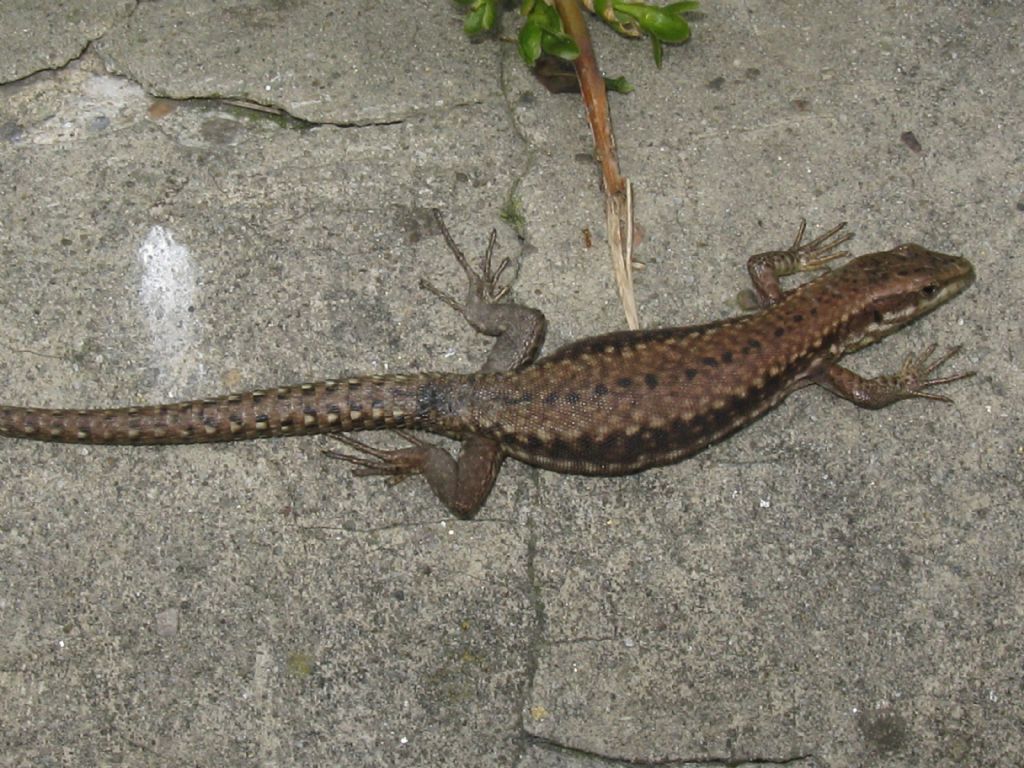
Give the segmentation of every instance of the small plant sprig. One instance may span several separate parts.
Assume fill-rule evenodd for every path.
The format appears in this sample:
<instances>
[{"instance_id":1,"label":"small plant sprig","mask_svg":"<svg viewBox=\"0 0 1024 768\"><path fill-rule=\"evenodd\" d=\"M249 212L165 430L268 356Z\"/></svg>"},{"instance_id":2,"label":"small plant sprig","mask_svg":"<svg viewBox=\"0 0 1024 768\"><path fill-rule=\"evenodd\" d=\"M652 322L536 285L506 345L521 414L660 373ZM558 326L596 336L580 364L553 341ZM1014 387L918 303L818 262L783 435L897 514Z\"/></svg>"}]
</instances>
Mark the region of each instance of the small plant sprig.
<instances>
[{"instance_id":1,"label":"small plant sprig","mask_svg":"<svg viewBox=\"0 0 1024 768\"><path fill-rule=\"evenodd\" d=\"M685 13L696 11L699 7L699 2L692 0L672 3L666 6L657 6L646 3L626 2L620 0L583 0L583 4L620 34L630 37L641 37L646 34L651 38L655 63L660 69L663 56L663 44L678 44L686 41L690 35L689 25L683 17Z\"/></svg>"},{"instance_id":2,"label":"small plant sprig","mask_svg":"<svg viewBox=\"0 0 1024 768\"><path fill-rule=\"evenodd\" d=\"M544 55L572 63L593 135L595 151L602 173L607 233L619 295L629 328L640 327L633 291L633 214L630 182L619 170L608 105L607 89L625 92L633 90L623 78L607 80L601 76L581 5L620 34L631 37L650 36L656 66L661 66L665 44L682 43L690 36L690 28L683 15L698 8L698 1L676 2L664 6L624 0L522 0L519 13L526 18L518 35L518 48L523 59L533 69ZM500 0L454 0L469 9L463 28L469 35L476 35L495 29Z\"/></svg>"},{"instance_id":3,"label":"small plant sprig","mask_svg":"<svg viewBox=\"0 0 1024 768\"><path fill-rule=\"evenodd\" d=\"M469 7L469 12L464 22L464 30L467 35L474 36L486 31L492 31L497 15L498 0L454 0L460 5Z\"/></svg>"},{"instance_id":4,"label":"small plant sprig","mask_svg":"<svg viewBox=\"0 0 1024 768\"><path fill-rule=\"evenodd\" d=\"M664 54L663 45L682 43L690 37L690 28L683 14L697 10L699 2L691 0L660 6L642 2L627 2L623 0L580 0L585 7L621 35L636 38L647 36L651 38L655 63L660 68ZM526 19L519 33L519 50L528 67L534 65L543 52L571 62L579 56L579 47L565 30L558 12L547 0L523 0L519 13ZM497 18L499 0L455 0L461 5L470 7L464 23L465 32L472 36L493 30Z\"/></svg>"}]
</instances>

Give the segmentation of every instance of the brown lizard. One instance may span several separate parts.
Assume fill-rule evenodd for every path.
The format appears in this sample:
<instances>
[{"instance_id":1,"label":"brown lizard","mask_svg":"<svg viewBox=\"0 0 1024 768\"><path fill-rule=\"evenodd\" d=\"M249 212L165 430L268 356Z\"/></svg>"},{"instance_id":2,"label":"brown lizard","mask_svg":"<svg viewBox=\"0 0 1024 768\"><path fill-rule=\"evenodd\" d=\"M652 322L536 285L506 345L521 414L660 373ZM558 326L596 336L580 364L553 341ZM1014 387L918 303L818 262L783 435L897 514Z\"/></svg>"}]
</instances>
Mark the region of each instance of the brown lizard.
<instances>
[{"instance_id":1,"label":"brown lizard","mask_svg":"<svg viewBox=\"0 0 1024 768\"><path fill-rule=\"evenodd\" d=\"M850 238L838 228L803 244L804 226L789 249L758 254L748 260L756 312L701 325L614 333L580 340L536 361L545 333L545 317L536 309L501 301L508 289L498 284L507 261L492 269L493 231L479 273L474 271L437 216L442 235L469 279L468 297L461 303L422 280L421 284L460 312L474 329L497 340L478 373L422 373L342 378L178 403L91 410L29 408L0 405L0 436L47 441L112 445L163 445L330 433L361 455L327 452L354 464L358 475L423 476L442 503L458 517L471 518L483 504L506 457L558 472L595 475L627 474L687 458L757 419L795 390L814 382L864 408L879 408L906 398L949 399L926 389L969 377L973 372L929 378L959 347L933 360L935 345L906 360L897 374L866 379L837 364L841 356L877 341L952 298L972 283L975 274L969 261L909 244L857 258L790 291L781 290L779 277L821 268L829 260L850 255L836 249ZM398 430L412 444L396 450L378 450L339 433L362 430ZM462 442L457 461L445 450L406 433L408 429L438 433Z\"/></svg>"}]
</instances>

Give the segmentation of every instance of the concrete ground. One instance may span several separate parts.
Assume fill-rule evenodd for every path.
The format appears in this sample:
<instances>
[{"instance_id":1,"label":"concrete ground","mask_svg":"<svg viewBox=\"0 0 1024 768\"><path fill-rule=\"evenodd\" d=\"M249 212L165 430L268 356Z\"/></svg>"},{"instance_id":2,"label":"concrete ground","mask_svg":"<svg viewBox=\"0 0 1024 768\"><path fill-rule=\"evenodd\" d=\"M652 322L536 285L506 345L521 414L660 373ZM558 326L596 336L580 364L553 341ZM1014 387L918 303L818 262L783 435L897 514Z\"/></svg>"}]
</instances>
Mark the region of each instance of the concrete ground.
<instances>
[{"instance_id":1,"label":"concrete ground","mask_svg":"<svg viewBox=\"0 0 1024 768\"><path fill-rule=\"evenodd\" d=\"M1024 387L1021 306L1024 301L1024 16L1019 3L707 1L690 45L671 49L658 72L646 46L594 31L603 67L634 82L636 93L611 98L622 166L634 183L642 232L637 297L646 326L700 322L733 313L747 254L787 244L802 216L817 230L849 219L858 253L910 241L971 258L978 284L924 321L849 361L852 368L874 376L931 342L965 347L952 369L976 368L978 376L943 389L956 403L905 402L880 412L862 411L815 388L799 392L758 424L687 463L621 479L566 478L508 462L479 519L461 523L444 512L423 483L359 479L321 454L323 438L203 447L105 449L5 442L0 447L0 765L533 766L651 765L1008 766L1024 763ZM429 2L4 0L0 28L0 355L4 402L79 407L177 399L352 373L418 369L473 370L487 345L416 285L421 276L455 286L459 275L427 213L439 206L466 249L478 253L494 225L518 275L513 295L548 314L549 346L623 326L608 269L597 176L578 98L549 96L524 70L508 40L465 41L455 4ZM510 200L522 207L523 240L499 219ZM216 100L242 99L285 110L287 119Z\"/></svg>"}]
</instances>

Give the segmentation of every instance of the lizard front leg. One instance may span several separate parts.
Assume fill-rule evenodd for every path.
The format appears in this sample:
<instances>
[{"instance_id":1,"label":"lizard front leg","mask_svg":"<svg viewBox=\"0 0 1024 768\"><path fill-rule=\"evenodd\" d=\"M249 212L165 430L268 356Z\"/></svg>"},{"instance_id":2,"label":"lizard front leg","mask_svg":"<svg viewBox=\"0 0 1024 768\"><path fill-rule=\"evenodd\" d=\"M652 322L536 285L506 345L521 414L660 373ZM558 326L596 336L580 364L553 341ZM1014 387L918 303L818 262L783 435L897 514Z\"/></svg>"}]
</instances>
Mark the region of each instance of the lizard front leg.
<instances>
[{"instance_id":1,"label":"lizard front leg","mask_svg":"<svg viewBox=\"0 0 1024 768\"><path fill-rule=\"evenodd\" d=\"M748 259L748 269L753 285L753 291L747 291L741 297L740 303L746 308L767 308L781 301L784 295L779 282L779 278L801 272L820 270L827 262L849 256L849 252L836 250L854 236L851 232L840 233L846 224L842 223L820 236L806 243L802 243L807 221L802 221L795 239L789 249L756 254Z\"/></svg>"},{"instance_id":2,"label":"lizard front leg","mask_svg":"<svg viewBox=\"0 0 1024 768\"><path fill-rule=\"evenodd\" d=\"M479 435L471 435L463 439L458 458L454 458L445 450L402 432L402 436L411 443L410 447L388 450L378 449L346 435L331 435L357 454L327 450L328 455L356 465L354 472L357 476L382 475L398 479L417 474L424 477L440 501L454 514L464 520L473 517L487 498L504 460L504 454L497 442ZM521 369L534 360L543 342L546 322L542 313L535 309L512 303L500 303L509 289L499 285L500 277L508 263L505 259L495 268L491 262L497 234L492 230L479 273L474 270L447 230L439 213L435 212L440 230L446 243L465 273L468 284L466 299L461 302L422 279L421 285L461 314L474 329L483 334L496 337L495 344L481 368L481 373Z\"/></svg>"},{"instance_id":3,"label":"lizard front leg","mask_svg":"<svg viewBox=\"0 0 1024 768\"><path fill-rule=\"evenodd\" d=\"M951 403L951 398L924 390L931 387L947 384L973 376L974 372L970 371L939 378L927 378L936 370L960 351L960 346L954 347L936 360L928 362L937 348L933 343L919 355L908 355L897 373L873 378L865 378L833 362L811 376L812 380L836 394L863 408L878 409L904 399L921 398Z\"/></svg>"}]
</instances>

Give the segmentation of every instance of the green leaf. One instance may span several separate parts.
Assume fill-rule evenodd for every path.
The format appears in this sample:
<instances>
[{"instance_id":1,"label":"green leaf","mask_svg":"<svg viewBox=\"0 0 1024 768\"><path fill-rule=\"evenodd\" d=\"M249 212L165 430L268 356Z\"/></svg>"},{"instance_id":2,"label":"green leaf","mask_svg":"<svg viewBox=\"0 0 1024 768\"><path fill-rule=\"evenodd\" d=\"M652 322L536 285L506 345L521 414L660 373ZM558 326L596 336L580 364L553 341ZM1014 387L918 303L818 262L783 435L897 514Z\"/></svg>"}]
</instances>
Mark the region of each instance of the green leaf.
<instances>
[{"instance_id":1,"label":"green leaf","mask_svg":"<svg viewBox=\"0 0 1024 768\"><path fill-rule=\"evenodd\" d=\"M493 29L496 17L496 0L455 0L462 6L472 6L464 22L464 32L471 37Z\"/></svg>"},{"instance_id":2,"label":"green leaf","mask_svg":"<svg viewBox=\"0 0 1024 768\"><path fill-rule=\"evenodd\" d=\"M652 36L651 38L653 54L653 57L657 68L661 69L663 56L663 48L660 40L656 37Z\"/></svg>"},{"instance_id":3,"label":"green leaf","mask_svg":"<svg viewBox=\"0 0 1024 768\"><path fill-rule=\"evenodd\" d=\"M529 67L532 67L541 55L543 31L536 25L527 20L520 31L518 38L518 45L521 57Z\"/></svg>"},{"instance_id":4,"label":"green leaf","mask_svg":"<svg viewBox=\"0 0 1024 768\"><path fill-rule=\"evenodd\" d=\"M467 35L472 36L478 35L486 29L485 20L485 14L487 9L487 5L482 5L472 10L466 17L464 23L464 31Z\"/></svg>"},{"instance_id":5,"label":"green leaf","mask_svg":"<svg viewBox=\"0 0 1024 768\"><path fill-rule=\"evenodd\" d=\"M664 42L673 43L681 43L689 37L689 26L686 21L675 15L665 12L664 8L632 3L623 3L616 5L616 10L635 19L641 27L651 35Z\"/></svg>"},{"instance_id":6,"label":"green leaf","mask_svg":"<svg viewBox=\"0 0 1024 768\"><path fill-rule=\"evenodd\" d=\"M496 9L494 0L486 0L483 24L484 29L489 31L493 29L496 17Z\"/></svg>"},{"instance_id":7,"label":"green leaf","mask_svg":"<svg viewBox=\"0 0 1024 768\"><path fill-rule=\"evenodd\" d=\"M561 19L556 10L542 2L535 5L529 16L529 20L537 25L543 30L552 34L560 35L564 34Z\"/></svg>"},{"instance_id":8,"label":"green leaf","mask_svg":"<svg viewBox=\"0 0 1024 768\"><path fill-rule=\"evenodd\" d=\"M620 76L616 78L604 78L605 85L607 90L619 93L626 94L633 92L634 88L625 78Z\"/></svg>"},{"instance_id":9,"label":"green leaf","mask_svg":"<svg viewBox=\"0 0 1024 768\"><path fill-rule=\"evenodd\" d=\"M657 26L648 29L652 36L664 42L671 43L681 43L687 40L690 35L690 29L688 23L684 20L677 17L665 16L660 18Z\"/></svg>"},{"instance_id":10,"label":"green leaf","mask_svg":"<svg viewBox=\"0 0 1024 768\"><path fill-rule=\"evenodd\" d=\"M614 20L614 5L613 0L594 0L593 4L594 12L598 17L608 21Z\"/></svg>"},{"instance_id":11,"label":"green leaf","mask_svg":"<svg viewBox=\"0 0 1024 768\"><path fill-rule=\"evenodd\" d=\"M542 37L542 47L544 51L550 54L569 61L574 61L580 54L579 49L575 42L565 35L559 36L547 33L544 33Z\"/></svg>"}]
</instances>

